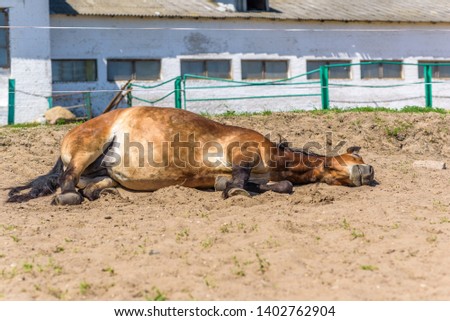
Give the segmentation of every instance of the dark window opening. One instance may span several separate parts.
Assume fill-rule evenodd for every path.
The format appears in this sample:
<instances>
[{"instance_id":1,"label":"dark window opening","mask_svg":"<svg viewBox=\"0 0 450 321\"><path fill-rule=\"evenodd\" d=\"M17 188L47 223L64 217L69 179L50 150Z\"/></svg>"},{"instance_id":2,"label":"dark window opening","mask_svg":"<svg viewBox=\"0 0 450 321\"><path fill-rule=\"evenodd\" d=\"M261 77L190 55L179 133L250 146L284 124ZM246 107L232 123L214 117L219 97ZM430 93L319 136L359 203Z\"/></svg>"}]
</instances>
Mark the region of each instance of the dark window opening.
<instances>
[{"instance_id":1,"label":"dark window opening","mask_svg":"<svg viewBox=\"0 0 450 321\"><path fill-rule=\"evenodd\" d=\"M206 77L216 78L231 79L231 64L230 60L182 60L181 63L181 74L183 75L187 74Z\"/></svg>"},{"instance_id":2,"label":"dark window opening","mask_svg":"<svg viewBox=\"0 0 450 321\"><path fill-rule=\"evenodd\" d=\"M115 59L113 60L108 60L107 69L107 77L108 81L126 81L130 79L137 80L160 80L161 64L161 60L121 60Z\"/></svg>"},{"instance_id":3,"label":"dark window opening","mask_svg":"<svg viewBox=\"0 0 450 321\"><path fill-rule=\"evenodd\" d=\"M432 64L432 78L442 78L446 79L450 78L450 61L419 61L419 64L426 64L428 63ZM418 65L418 70L419 78L424 78L424 66L422 65ZM439 65L439 63L444 64L446 65Z\"/></svg>"},{"instance_id":4,"label":"dark window opening","mask_svg":"<svg viewBox=\"0 0 450 321\"><path fill-rule=\"evenodd\" d=\"M350 66L338 66L334 67L328 67L328 75L330 79L350 79ZM325 65L346 64L352 61L336 60L312 60L307 62L307 73L318 69L322 66ZM316 80L320 79L320 72L315 72L307 75L307 79Z\"/></svg>"},{"instance_id":5,"label":"dark window opening","mask_svg":"<svg viewBox=\"0 0 450 321\"><path fill-rule=\"evenodd\" d=\"M242 60L242 80L261 79L283 79L288 77L288 61L266 60Z\"/></svg>"},{"instance_id":6,"label":"dark window opening","mask_svg":"<svg viewBox=\"0 0 450 321\"><path fill-rule=\"evenodd\" d=\"M371 64L361 64L361 79L402 79L402 64L377 63L373 63ZM361 61L364 62L370 62L368 61Z\"/></svg>"},{"instance_id":7,"label":"dark window opening","mask_svg":"<svg viewBox=\"0 0 450 321\"><path fill-rule=\"evenodd\" d=\"M9 29L7 28L0 28L0 68L9 68L10 64L9 51ZM6 9L1 9L0 7L0 27L8 27L8 10Z\"/></svg>"},{"instance_id":8,"label":"dark window opening","mask_svg":"<svg viewBox=\"0 0 450 321\"><path fill-rule=\"evenodd\" d=\"M266 0L247 0L247 11L253 11L251 10L262 11L267 11L267 5Z\"/></svg>"},{"instance_id":9,"label":"dark window opening","mask_svg":"<svg viewBox=\"0 0 450 321\"><path fill-rule=\"evenodd\" d=\"M52 60L52 68L53 82L89 82L97 80L97 60Z\"/></svg>"}]
</instances>

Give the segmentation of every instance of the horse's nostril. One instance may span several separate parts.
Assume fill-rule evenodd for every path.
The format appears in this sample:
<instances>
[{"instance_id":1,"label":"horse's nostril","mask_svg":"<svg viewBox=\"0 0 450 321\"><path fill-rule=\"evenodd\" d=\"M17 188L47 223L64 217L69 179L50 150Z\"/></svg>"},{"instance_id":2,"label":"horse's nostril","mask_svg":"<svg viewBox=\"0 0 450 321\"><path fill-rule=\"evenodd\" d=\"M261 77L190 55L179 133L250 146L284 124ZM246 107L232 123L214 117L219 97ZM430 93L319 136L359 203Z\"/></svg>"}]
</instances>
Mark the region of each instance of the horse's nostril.
<instances>
[{"instance_id":1,"label":"horse's nostril","mask_svg":"<svg viewBox=\"0 0 450 321\"><path fill-rule=\"evenodd\" d=\"M365 184L369 184L373 181L374 177L374 168L372 166L368 165L366 165L365 170L366 170L363 175L363 183Z\"/></svg>"},{"instance_id":2,"label":"horse's nostril","mask_svg":"<svg viewBox=\"0 0 450 321\"><path fill-rule=\"evenodd\" d=\"M350 174L350 178L356 187L357 186L366 185L370 185L372 182L374 178L374 170L372 166L364 164L353 165Z\"/></svg>"}]
</instances>

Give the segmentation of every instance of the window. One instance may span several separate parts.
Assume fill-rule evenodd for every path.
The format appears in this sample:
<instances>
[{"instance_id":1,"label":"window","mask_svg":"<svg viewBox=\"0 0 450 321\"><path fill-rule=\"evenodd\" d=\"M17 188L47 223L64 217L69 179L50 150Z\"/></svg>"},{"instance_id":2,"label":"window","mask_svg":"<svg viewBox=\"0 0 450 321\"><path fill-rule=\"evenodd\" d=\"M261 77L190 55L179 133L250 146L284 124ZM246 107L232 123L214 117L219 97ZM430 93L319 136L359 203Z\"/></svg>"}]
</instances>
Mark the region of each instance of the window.
<instances>
[{"instance_id":1,"label":"window","mask_svg":"<svg viewBox=\"0 0 450 321\"><path fill-rule=\"evenodd\" d=\"M283 79L288 77L288 61L264 60L242 60L242 79Z\"/></svg>"},{"instance_id":2,"label":"window","mask_svg":"<svg viewBox=\"0 0 450 321\"><path fill-rule=\"evenodd\" d=\"M328 68L328 75L330 79L350 79L350 66L340 66L338 67L332 67ZM351 61L337 60L312 60L307 62L307 72L309 72L320 68L320 66L326 65L351 63ZM317 73L308 74L307 79L315 80L320 79L320 72L315 72Z\"/></svg>"},{"instance_id":3,"label":"window","mask_svg":"<svg viewBox=\"0 0 450 321\"><path fill-rule=\"evenodd\" d=\"M432 77L435 78L450 78L450 61L419 61L419 64L423 64L427 63L434 64L444 63L449 65L433 65L432 68ZM424 78L424 66L420 65L418 67L419 78Z\"/></svg>"},{"instance_id":4,"label":"window","mask_svg":"<svg viewBox=\"0 0 450 321\"><path fill-rule=\"evenodd\" d=\"M219 78L230 79L231 69L231 64L230 60L182 60L181 63L181 74L183 75L188 74L207 77L215 78Z\"/></svg>"},{"instance_id":5,"label":"window","mask_svg":"<svg viewBox=\"0 0 450 321\"><path fill-rule=\"evenodd\" d=\"M267 1L265 0L247 0L247 11L256 11L254 10L261 11L267 11L268 7Z\"/></svg>"},{"instance_id":6,"label":"window","mask_svg":"<svg viewBox=\"0 0 450 321\"><path fill-rule=\"evenodd\" d=\"M53 82L88 82L97 80L97 67L96 60L52 60L52 66Z\"/></svg>"},{"instance_id":7,"label":"window","mask_svg":"<svg viewBox=\"0 0 450 321\"><path fill-rule=\"evenodd\" d=\"M240 11L269 11L269 0L235 0L235 5L237 10Z\"/></svg>"},{"instance_id":8,"label":"window","mask_svg":"<svg viewBox=\"0 0 450 321\"><path fill-rule=\"evenodd\" d=\"M0 28L0 68L8 68L9 66L9 29L7 28ZM7 9L0 9L0 27L7 27L8 25L8 14Z\"/></svg>"},{"instance_id":9,"label":"window","mask_svg":"<svg viewBox=\"0 0 450 321\"><path fill-rule=\"evenodd\" d=\"M108 76L107 75L108 81L125 81L130 79L137 80L156 80L160 79L161 64L160 60L108 60L107 70Z\"/></svg>"},{"instance_id":10,"label":"window","mask_svg":"<svg viewBox=\"0 0 450 321\"><path fill-rule=\"evenodd\" d=\"M402 65L400 64L376 63L371 64L361 64L361 79L382 79L391 78L393 79L402 78ZM361 61L364 62L370 62L368 61Z\"/></svg>"}]
</instances>

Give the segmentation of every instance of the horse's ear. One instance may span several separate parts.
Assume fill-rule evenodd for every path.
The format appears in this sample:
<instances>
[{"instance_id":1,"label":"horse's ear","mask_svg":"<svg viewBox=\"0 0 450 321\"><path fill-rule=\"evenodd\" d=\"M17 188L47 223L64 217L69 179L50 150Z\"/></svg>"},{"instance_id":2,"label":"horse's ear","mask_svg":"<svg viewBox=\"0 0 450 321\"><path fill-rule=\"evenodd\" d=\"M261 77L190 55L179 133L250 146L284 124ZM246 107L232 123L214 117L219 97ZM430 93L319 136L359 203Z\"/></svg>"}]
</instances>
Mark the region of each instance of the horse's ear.
<instances>
[{"instance_id":1,"label":"horse's ear","mask_svg":"<svg viewBox=\"0 0 450 321\"><path fill-rule=\"evenodd\" d=\"M277 145L280 150L284 150L289 148L289 143L286 138L285 138L280 134L278 134L279 138L279 141Z\"/></svg>"},{"instance_id":2,"label":"horse's ear","mask_svg":"<svg viewBox=\"0 0 450 321\"><path fill-rule=\"evenodd\" d=\"M289 149L289 142L285 141L283 142L281 142L277 144L278 148L281 150Z\"/></svg>"},{"instance_id":3,"label":"horse's ear","mask_svg":"<svg viewBox=\"0 0 450 321\"><path fill-rule=\"evenodd\" d=\"M360 151L361 147L357 146L354 146L347 148L347 153L350 154L356 154Z\"/></svg>"},{"instance_id":4,"label":"horse's ear","mask_svg":"<svg viewBox=\"0 0 450 321\"><path fill-rule=\"evenodd\" d=\"M278 134L279 140L279 144L284 143L288 142L287 141L287 139L280 134Z\"/></svg>"}]
</instances>

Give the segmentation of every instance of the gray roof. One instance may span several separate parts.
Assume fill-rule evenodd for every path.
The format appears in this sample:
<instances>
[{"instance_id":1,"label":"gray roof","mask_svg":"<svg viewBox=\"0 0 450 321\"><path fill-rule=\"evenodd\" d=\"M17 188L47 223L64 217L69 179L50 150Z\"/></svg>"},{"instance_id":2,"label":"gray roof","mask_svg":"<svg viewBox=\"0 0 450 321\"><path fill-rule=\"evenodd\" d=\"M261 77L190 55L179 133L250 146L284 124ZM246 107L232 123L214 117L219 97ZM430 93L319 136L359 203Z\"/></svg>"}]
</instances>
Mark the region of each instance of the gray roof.
<instances>
[{"instance_id":1,"label":"gray roof","mask_svg":"<svg viewBox=\"0 0 450 321\"><path fill-rule=\"evenodd\" d=\"M78 0L50 0L50 9L52 14L84 15L127 16L172 18L213 18L217 19L234 18L242 19L255 18L276 20L325 21L347 21L412 22L450 22L450 0L269 0L270 11L266 12L238 12L225 9L226 7L212 0Z\"/></svg>"}]
</instances>

